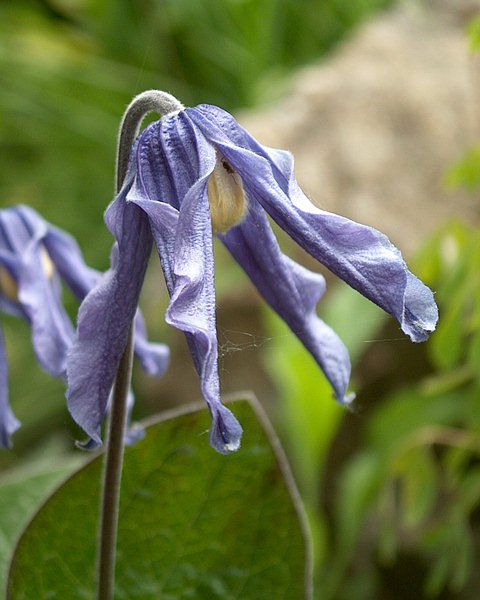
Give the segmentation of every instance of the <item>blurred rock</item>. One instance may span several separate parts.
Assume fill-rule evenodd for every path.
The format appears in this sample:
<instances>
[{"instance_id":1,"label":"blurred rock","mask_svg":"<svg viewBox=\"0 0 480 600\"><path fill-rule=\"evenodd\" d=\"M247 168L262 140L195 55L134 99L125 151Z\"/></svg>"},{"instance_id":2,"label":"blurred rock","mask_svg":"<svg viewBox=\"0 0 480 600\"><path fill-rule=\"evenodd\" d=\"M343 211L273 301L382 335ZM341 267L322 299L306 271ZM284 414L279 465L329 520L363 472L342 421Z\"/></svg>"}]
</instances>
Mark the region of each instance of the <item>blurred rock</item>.
<instances>
[{"instance_id":1,"label":"blurred rock","mask_svg":"<svg viewBox=\"0 0 480 600\"><path fill-rule=\"evenodd\" d=\"M460 218L472 223L480 223L480 206L477 198L461 191L445 189L444 174L480 136L480 61L468 51L465 27L469 18L480 13L480 0L432 0L421 2L405 2L366 25L324 62L305 68L293 78L290 93L277 105L238 116L243 125L264 144L288 149L295 154L297 178L309 197L323 209L333 211L382 229L407 255L419 247L427 234L451 218Z\"/></svg>"}]
</instances>

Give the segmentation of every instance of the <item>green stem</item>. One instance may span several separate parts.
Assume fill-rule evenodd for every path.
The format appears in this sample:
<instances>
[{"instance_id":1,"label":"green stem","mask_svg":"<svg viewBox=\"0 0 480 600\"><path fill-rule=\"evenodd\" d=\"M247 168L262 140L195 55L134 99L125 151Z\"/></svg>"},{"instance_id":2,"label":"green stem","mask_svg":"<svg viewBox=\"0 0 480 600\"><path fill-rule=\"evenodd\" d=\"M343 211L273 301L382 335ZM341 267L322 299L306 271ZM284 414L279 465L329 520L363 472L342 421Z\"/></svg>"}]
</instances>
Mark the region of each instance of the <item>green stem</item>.
<instances>
[{"instance_id":1,"label":"green stem","mask_svg":"<svg viewBox=\"0 0 480 600\"><path fill-rule=\"evenodd\" d=\"M109 420L107 446L104 461L100 515L100 524L97 554L97 600L113 600L115 580L116 546L118 526L120 493L124 450L124 439L127 415L127 398L130 387L133 355L133 323L129 331L126 346L120 361L113 390ZM138 134L144 117L151 112L158 112L161 116L184 108L173 96L160 91L152 90L138 95L126 109L120 126L117 149L116 191L119 192L126 175L131 148Z\"/></svg>"},{"instance_id":2,"label":"green stem","mask_svg":"<svg viewBox=\"0 0 480 600\"><path fill-rule=\"evenodd\" d=\"M109 420L109 432L104 464L99 544L98 551L98 581L97 596L98 600L109 600L113 599L115 572L116 548L120 492L124 449L124 436L126 424L127 411L126 398L130 387L133 353L133 330L130 326L127 345L120 361L111 401L112 405Z\"/></svg>"}]
</instances>

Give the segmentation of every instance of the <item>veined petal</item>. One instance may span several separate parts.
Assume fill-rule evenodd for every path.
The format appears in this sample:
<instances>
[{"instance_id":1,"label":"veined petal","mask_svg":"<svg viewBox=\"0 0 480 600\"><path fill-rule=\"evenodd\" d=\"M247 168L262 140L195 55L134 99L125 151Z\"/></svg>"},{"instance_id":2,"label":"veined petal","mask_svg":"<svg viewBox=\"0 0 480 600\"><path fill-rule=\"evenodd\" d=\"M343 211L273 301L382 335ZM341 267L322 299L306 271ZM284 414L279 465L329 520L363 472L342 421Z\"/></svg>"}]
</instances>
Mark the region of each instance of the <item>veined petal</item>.
<instances>
[{"instance_id":1,"label":"veined petal","mask_svg":"<svg viewBox=\"0 0 480 600\"><path fill-rule=\"evenodd\" d=\"M215 297L212 228L207 188L208 178L215 167L216 157L214 149L201 139L195 139L195 132L191 129L183 143L195 143L199 159L198 170L193 184L188 189L186 183L192 181L192 173L189 166L186 172L177 173L175 179L178 190L188 190L175 204L180 208L150 199L157 197L157 179L143 178L144 191L137 189L128 199L143 209L149 218L171 299L166 314L166 322L184 332L201 382L201 389L212 416L212 427L210 431L210 442L217 451L225 454L239 448L242 430L238 422L228 409L221 404L217 366L218 356L215 317ZM148 157L144 155L142 160L147 161Z\"/></svg>"},{"instance_id":2,"label":"veined petal","mask_svg":"<svg viewBox=\"0 0 480 600\"><path fill-rule=\"evenodd\" d=\"M189 116L210 141L216 145L235 170L240 174L249 198L260 203L276 222L301 246L315 258L357 290L397 319L403 331L415 342L424 341L435 328L438 317L438 311L431 291L409 271L398 249L394 247L385 235L372 228L317 208L306 197L300 189L293 175L293 159L289 153L277 150L271 150L259 144L228 114L215 107L203 106L189 110Z\"/></svg>"},{"instance_id":3,"label":"veined petal","mask_svg":"<svg viewBox=\"0 0 480 600\"><path fill-rule=\"evenodd\" d=\"M15 417L10 407L8 400L8 371L7 360L4 343L3 333L0 328L0 447L6 449L11 447L11 435L19 428L20 423Z\"/></svg>"},{"instance_id":4,"label":"veined petal","mask_svg":"<svg viewBox=\"0 0 480 600\"><path fill-rule=\"evenodd\" d=\"M255 186L256 198L279 225L303 248L351 286L396 318L404 332L415 342L424 341L435 328L438 318L438 312L432 291L410 272L399 250L379 231L337 215L317 209L302 193L292 176L289 185L289 196L285 195L281 203L271 180L266 185Z\"/></svg>"},{"instance_id":5,"label":"veined petal","mask_svg":"<svg viewBox=\"0 0 480 600\"><path fill-rule=\"evenodd\" d=\"M171 299L166 316L167 323L184 332L201 382L201 391L210 409L212 417L212 427L210 431L210 442L217 451L224 453L238 449L242 430L238 422L228 409L221 404L217 366L217 340L215 326L215 295L213 281L213 254L211 234L211 225L206 226L202 233L200 215L195 228L199 228L193 238L189 238L186 231L180 232L181 241L179 245L185 244L179 259L175 254L177 230L181 227L179 213L172 206L137 197L133 202L143 209L149 217L153 234Z\"/></svg>"},{"instance_id":6,"label":"veined petal","mask_svg":"<svg viewBox=\"0 0 480 600\"><path fill-rule=\"evenodd\" d=\"M178 209L182 200L196 179L207 147L205 143L201 146L196 138L198 134L183 112L177 115L166 116L146 127L139 137L137 144L137 179L136 186L140 197L144 196L155 201L171 205Z\"/></svg>"},{"instance_id":7,"label":"veined petal","mask_svg":"<svg viewBox=\"0 0 480 600\"><path fill-rule=\"evenodd\" d=\"M231 253L243 268L264 298L285 321L317 361L333 388L338 402L348 403L353 399L353 395L346 395L351 368L347 349L335 333L316 315L315 308L325 289L324 277L309 271L281 253L280 249L263 210L259 205L251 204L247 218L243 223L232 229L225 235L220 237Z\"/></svg>"},{"instance_id":8,"label":"veined petal","mask_svg":"<svg viewBox=\"0 0 480 600\"><path fill-rule=\"evenodd\" d=\"M113 230L122 233L112 251L111 267L85 299L79 310L77 337L69 354L67 366L68 378L68 388L67 392L68 406L73 418L96 443L101 443L100 426L106 411L110 391L127 341L128 333L134 317L152 245L152 239L147 217L139 208L124 201L129 189L126 185L109 208L107 217Z\"/></svg>"}]
</instances>

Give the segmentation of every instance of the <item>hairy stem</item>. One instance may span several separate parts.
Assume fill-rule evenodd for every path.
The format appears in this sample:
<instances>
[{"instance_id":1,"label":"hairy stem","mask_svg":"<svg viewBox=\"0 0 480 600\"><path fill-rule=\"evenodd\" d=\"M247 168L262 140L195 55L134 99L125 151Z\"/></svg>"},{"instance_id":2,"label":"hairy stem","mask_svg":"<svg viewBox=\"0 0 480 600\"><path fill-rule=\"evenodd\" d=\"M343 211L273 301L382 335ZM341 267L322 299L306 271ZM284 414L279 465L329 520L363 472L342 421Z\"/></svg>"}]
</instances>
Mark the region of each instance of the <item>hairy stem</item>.
<instances>
[{"instance_id":1,"label":"hairy stem","mask_svg":"<svg viewBox=\"0 0 480 600\"><path fill-rule=\"evenodd\" d=\"M111 408L109 417L107 447L104 460L103 481L100 514L100 525L97 555L97 600L112 600L114 595L116 551L120 494L124 449L124 439L127 416L127 398L130 387L133 355L133 324L131 324L125 349L120 361L111 399ZM136 96L126 110L120 125L117 148L116 193L120 191L127 172L129 155L133 144L138 134L144 117L152 111L164 115L184 108L173 96L160 91L151 90Z\"/></svg>"}]
</instances>

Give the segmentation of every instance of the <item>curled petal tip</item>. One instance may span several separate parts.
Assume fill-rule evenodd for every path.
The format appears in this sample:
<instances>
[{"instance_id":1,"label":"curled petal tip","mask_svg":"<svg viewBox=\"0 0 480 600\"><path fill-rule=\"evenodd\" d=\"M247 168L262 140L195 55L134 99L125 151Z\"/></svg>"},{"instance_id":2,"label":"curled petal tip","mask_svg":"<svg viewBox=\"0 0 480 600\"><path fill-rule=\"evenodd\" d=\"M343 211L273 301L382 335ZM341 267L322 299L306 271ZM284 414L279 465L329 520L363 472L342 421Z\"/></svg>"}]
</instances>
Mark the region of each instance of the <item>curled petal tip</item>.
<instances>
[{"instance_id":1,"label":"curled petal tip","mask_svg":"<svg viewBox=\"0 0 480 600\"><path fill-rule=\"evenodd\" d=\"M344 406L350 406L354 401L357 395L353 392L350 393L346 394L341 398L338 399L339 403Z\"/></svg>"},{"instance_id":2,"label":"curled petal tip","mask_svg":"<svg viewBox=\"0 0 480 600\"><path fill-rule=\"evenodd\" d=\"M88 451L92 451L96 450L102 446L103 445L101 440L94 439L92 438L88 438L87 440L83 441L77 441L75 442L75 446L81 450Z\"/></svg>"},{"instance_id":3,"label":"curled petal tip","mask_svg":"<svg viewBox=\"0 0 480 600\"><path fill-rule=\"evenodd\" d=\"M0 448L3 449L8 450L12 449L13 445L10 435L8 432L3 431L1 432L0 433Z\"/></svg>"},{"instance_id":4,"label":"curled petal tip","mask_svg":"<svg viewBox=\"0 0 480 600\"><path fill-rule=\"evenodd\" d=\"M433 292L413 275L409 274L406 287L404 301L404 317L401 326L402 330L409 336L412 341L416 343L425 341L428 337L436 328L439 315Z\"/></svg>"},{"instance_id":5,"label":"curled petal tip","mask_svg":"<svg viewBox=\"0 0 480 600\"><path fill-rule=\"evenodd\" d=\"M423 342L427 340L430 334L435 331L438 319L438 312L435 307L431 312L432 313L429 320L410 322L407 327L402 328L405 333L409 336L412 342L417 343Z\"/></svg>"},{"instance_id":6,"label":"curled petal tip","mask_svg":"<svg viewBox=\"0 0 480 600\"><path fill-rule=\"evenodd\" d=\"M240 439L238 439L233 442L224 445L223 449L226 454L229 453L237 451L240 447Z\"/></svg>"},{"instance_id":7,"label":"curled petal tip","mask_svg":"<svg viewBox=\"0 0 480 600\"><path fill-rule=\"evenodd\" d=\"M220 453L225 455L236 451L240 448L241 438L243 431L239 423L232 413L226 408L223 405L220 409L216 409L212 417L212 426L210 430L210 443L212 447Z\"/></svg>"},{"instance_id":8,"label":"curled petal tip","mask_svg":"<svg viewBox=\"0 0 480 600\"><path fill-rule=\"evenodd\" d=\"M5 419L5 421L0 428L0 448L7 449L11 449L13 445L11 437L16 430L20 427L20 421L17 420L10 409L7 409Z\"/></svg>"}]
</instances>

